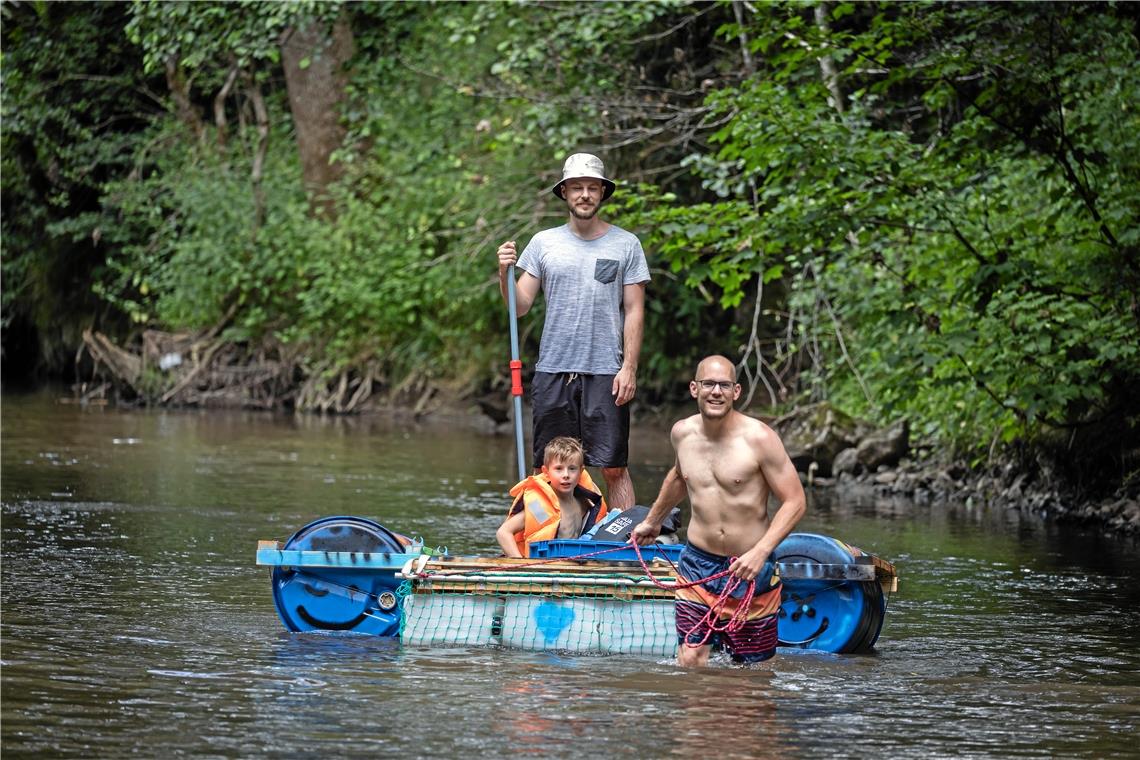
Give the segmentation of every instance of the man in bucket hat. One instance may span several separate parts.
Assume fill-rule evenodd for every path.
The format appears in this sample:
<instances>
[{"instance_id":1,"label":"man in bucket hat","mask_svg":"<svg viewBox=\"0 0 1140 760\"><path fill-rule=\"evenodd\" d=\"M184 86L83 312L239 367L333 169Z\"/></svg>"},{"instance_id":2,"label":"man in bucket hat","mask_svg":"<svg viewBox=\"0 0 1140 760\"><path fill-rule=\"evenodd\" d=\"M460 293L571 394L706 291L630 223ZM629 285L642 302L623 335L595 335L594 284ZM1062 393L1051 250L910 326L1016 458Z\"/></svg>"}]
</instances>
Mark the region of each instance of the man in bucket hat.
<instances>
[{"instance_id":1,"label":"man in bucket hat","mask_svg":"<svg viewBox=\"0 0 1140 760\"><path fill-rule=\"evenodd\" d=\"M607 500L612 510L634 506L634 490L628 471L629 403L636 393L636 375L643 334L645 285L650 279L644 252L636 236L597 217L600 206L615 191L615 183L607 177L600 157L578 152L565 160L561 179L551 191L568 206L568 223L536 233L518 258L514 240L504 242L497 250L501 291L506 300L508 267L515 263L520 271L516 292L518 315L526 315L540 289L546 301L546 314L531 393L533 412L533 467L540 468L546 443L557 436L570 436L582 440L587 465L600 467L607 486Z\"/></svg>"}]
</instances>

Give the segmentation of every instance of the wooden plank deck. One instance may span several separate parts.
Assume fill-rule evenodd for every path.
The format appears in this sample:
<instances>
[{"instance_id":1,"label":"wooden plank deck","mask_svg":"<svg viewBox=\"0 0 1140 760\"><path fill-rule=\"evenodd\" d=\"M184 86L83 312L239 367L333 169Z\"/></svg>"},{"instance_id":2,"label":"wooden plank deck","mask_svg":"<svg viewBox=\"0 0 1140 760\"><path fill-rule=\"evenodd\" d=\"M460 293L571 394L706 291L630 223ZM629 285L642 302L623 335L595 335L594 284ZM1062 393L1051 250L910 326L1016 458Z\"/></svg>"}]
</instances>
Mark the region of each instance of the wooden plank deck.
<instances>
[{"instance_id":1,"label":"wooden plank deck","mask_svg":"<svg viewBox=\"0 0 1140 760\"><path fill-rule=\"evenodd\" d=\"M646 571L639 562L564 558L536 559L517 559L502 557L452 556L431 557L420 553L371 552L340 552L285 550L281 542L263 540L258 543L257 565L276 567L302 567L382 571L400 571L412 560L415 573L427 573L434 581L443 582L450 575L469 579L477 575L476 583L507 582L504 574L558 580L558 576L575 576L594 579L609 578L645 579ZM838 564L777 562L783 580L857 581L877 581L888 594L897 591L898 577L893 564L874 555L862 555L852 563ZM676 581L675 569L668 561L658 558L647 563L652 576L663 582ZM517 577L510 581L513 587L521 582Z\"/></svg>"}]
</instances>

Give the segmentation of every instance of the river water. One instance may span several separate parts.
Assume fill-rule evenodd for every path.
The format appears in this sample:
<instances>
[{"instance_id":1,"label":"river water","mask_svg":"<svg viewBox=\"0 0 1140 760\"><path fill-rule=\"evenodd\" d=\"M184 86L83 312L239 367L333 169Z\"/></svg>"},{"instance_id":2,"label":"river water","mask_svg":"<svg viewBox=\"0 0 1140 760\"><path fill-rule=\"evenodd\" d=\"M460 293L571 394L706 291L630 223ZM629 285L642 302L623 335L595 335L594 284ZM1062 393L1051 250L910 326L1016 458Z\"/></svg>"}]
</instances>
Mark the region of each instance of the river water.
<instances>
[{"instance_id":1,"label":"river water","mask_svg":"<svg viewBox=\"0 0 1140 760\"><path fill-rule=\"evenodd\" d=\"M0 576L0 749L5 757L159 757L458 756L470 753L597 757L714 754L726 757L1136 757L1140 752L1140 560L1135 544L1005 511L813 493L801 530L831 535L895 562L901 578L874 655L785 654L752 669L719 661L692 673L650 658L573 656L500 650L401 647L395 640L359 636L286 633L274 610L267 571L253 564L258 539L284 539L315 518L336 514L362 515L460 553L497 553L493 534L504 513L515 466L512 437L494 437L461 420L326 419L223 411L130 411L59 404L50 392L2 398L2 572ZM672 457L664 431L644 429L633 435L633 470L640 503L650 501Z\"/></svg>"}]
</instances>

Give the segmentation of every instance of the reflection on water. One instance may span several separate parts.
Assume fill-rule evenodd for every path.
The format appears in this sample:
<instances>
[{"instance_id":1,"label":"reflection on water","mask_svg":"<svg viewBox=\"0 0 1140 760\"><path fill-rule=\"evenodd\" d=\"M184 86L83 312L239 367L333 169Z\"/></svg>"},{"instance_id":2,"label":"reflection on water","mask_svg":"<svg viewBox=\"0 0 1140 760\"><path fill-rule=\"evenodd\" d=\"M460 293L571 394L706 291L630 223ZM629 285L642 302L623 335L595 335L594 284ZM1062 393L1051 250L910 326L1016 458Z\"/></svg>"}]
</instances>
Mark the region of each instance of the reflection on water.
<instances>
[{"instance_id":1,"label":"reflection on water","mask_svg":"<svg viewBox=\"0 0 1140 760\"><path fill-rule=\"evenodd\" d=\"M789 653L750 669L719 661L696 672L681 672L668 661L469 649L417 649L370 637L286 633L273 610L267 572L253 565L257 539L284 538L316 517L359 514L463 553L491 552L515 466L511 438L494 438L456 421L428 426L377 420L329 420L224 412L129 412L54 405L45 395L3 399L0 731L4 756L114 757L176 753L208 756L513 753L536 756L717 755L729 757L850 756L1081 757L1135 756L1140 722L1140 594L1136 546L1008 512L815 495L803 529L832 535L895 561L902 576L875 655L855 657ZM635 436L633 471L642 502L649 501L672 457L663 431L646 430Z\"/></svg>"}]
</instances>

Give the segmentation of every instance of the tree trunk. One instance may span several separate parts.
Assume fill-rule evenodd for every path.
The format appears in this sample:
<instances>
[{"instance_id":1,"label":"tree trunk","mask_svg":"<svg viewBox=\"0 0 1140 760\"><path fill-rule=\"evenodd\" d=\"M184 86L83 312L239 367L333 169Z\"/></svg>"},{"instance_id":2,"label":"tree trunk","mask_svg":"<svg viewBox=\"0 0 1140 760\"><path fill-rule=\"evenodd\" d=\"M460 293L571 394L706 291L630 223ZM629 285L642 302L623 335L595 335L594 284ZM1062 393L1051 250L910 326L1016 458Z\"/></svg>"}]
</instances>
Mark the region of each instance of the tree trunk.
<instances>
[{"instance_id":1,"label":"tree trunk","mask_svg":"<svg viewBox=\"0 0 1140 760\"><path fill-rule=\"evenodd\" d=\"M744 3L740 0L733 0L732 7L735 19L741 30L739 37L739 41L745 74L748 76L755 74L755 66L751 54L749 41L746 32L744 31L746 27L743 15L743 9Z\"/></svg>"},{"instance_id":2,"label":"tree trunk","mask_svg":"<svg viewBox=\"0 0 1140 760\"><path fill-rule=\"evenodd\" d=\"M841 115L845 112L845 101L835 64L830 54L824 53L818 60L824 81L830 93L829 102ZM829 4L824 2L814 7L814 16L817 26L822 33L825 39L830 39L831 28L828 20Z\"/></svg>"},{"instance_id":3,"label":"tree trunk","mask_svg":"<svg viewBox=\"0 0 1140 760\"><path fill-rule=\"evenodd\" d=\"M214 110L217 142L220 146L224 146L226 142L228 125L225 113L225 101L229 96L239 73L239 67L235 63L230 69L226 79L222 87L214 97Z\"/></svg>"},{"instance_id":4,"label":"tree trunk","mask_svg":"<svg viewBox=\"0 0 1140 760\"><path fill-rule=\"evenodd\" d=\"M316 21L288 30L281 43L282 62L302 167L304 183L317 213L331 218L335 211L326 189L343 173L340 164L331 162L332 153L341 146L345 133L340 123L340 104L344 100L347 81L345 65L353 53L353 36L345 16L340 16L330 30L324 23Z\"/></svg>"},{"instance_id":5,"label":"tree trunk","mask_svg":"<svg viewBox=\"0 0 1140 760\"><path fill-rule=\"evenodd\" d=\"M254 233L256 233L264 223L266 210L266 204L263 183L263 168L268 145L269 133L269 122L268 111L258 83L253 73L249 72L246 77L247 83L247 93L254 109L258 139L251 166L251 182L253 190L255 206Z\"/></svg>"},{"instance_id":6,"label":"tree trunk","mask_svg":"<svg viewBox=\"0 0 1140 760\"><path fill-rule=\"evenodd\" d=\"M193 133L196 137L201 138L203 133L203 125L199 113L192 103L190 95L190 87L184 73L175 56L169 56L165 62L165 70L167 85L174 103L176 115Z\"/></svg>"}]
</instances>

